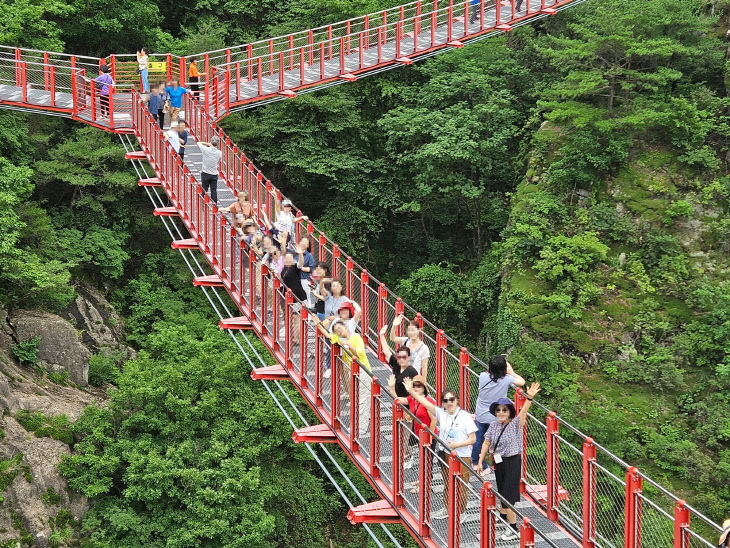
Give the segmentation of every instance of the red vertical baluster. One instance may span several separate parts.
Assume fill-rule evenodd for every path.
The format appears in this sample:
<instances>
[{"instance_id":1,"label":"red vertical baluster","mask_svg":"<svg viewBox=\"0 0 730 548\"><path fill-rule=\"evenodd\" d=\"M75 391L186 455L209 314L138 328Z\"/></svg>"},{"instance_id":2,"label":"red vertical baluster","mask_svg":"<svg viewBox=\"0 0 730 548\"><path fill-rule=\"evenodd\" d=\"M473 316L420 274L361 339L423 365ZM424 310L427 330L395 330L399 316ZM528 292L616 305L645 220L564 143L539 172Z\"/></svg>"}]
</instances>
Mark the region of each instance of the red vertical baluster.
<instances>
[{"instance_id":1,"label":"red vertical baluster","mask_svg":"<svg viewBox=\"0 0 730 548\"><path fill-rule=\"evenodd\" d=\"M387 290L384 283L380 283L378 287L378 298L377 321L377 328L378 334L386 321L386 310L385 310L387 295ZM378 356L380 361L385 361L384 356L384 351L379 337L378 336L377 348Z\"/></svg>"},{"instance_id":2,"label":"red vertical baluster","mask_svg":"<svg viewBox=\"0 0 730 548\"><path fill-rule=\"evenodd\" d=\"M437 14L435 11L431 13L431 23L430 28L431 34L431 47L435 47L435 32L437 24Z\"/></svg>"},{"instance_id":3,"label":"red vertical baluster","mask_svg":"<svg viewBox=\"0 0 730 548\"><path fill-rule=\"evenodd\" d=\"M359 431L360 427L359 422L359 410L363 402L360 402L359 385L360 363L354 358L350 365L350 373L349 377L351 405L350 406L350 417L349 432L350 450L354 453L359 452ZM364 374L369 381L370 377Z\"/></svg>"},{"instance_id":4,"label":"red vertical baluster","mask_svg":"<svg viewBox=\"0 0 730 548\"><path fill-rule=\"evenodd\" d=\"M368 299L369 287L369 273L364 269L361 273L361 307L362 311L361 316L361 334L367 348L369 338L368 331L369 307Z\"/></svg>"},{"instance_id":5,"label":"red vertical baluster","mask_svg":"<svg viewBox=\"0 0 730 548\"><path fill-rule=\"evenodd\" d=\"M535 534L534 529L531 524L531 520L527 517L525 517L520 527L520 548L530 548L535 547Z\"/></svg>"},{"instance_id":6,"label":"red vertical baluster","mask_svg":"<svg viewBox=\"0 0 730 548\"><path fill-rule=\"evenodd\" d=\"M300 79L300 84L302 87L305 83L305 70L304 53L304 49L300 47L299 50L299 57ZM320 58L320 62L322 62L321 57ZM319 45L322 47L322 44Z\"/></svg>"},{"instance_id":7,"label":"red vertical baluster","mask_svg":"<svg viewBox=\"0 0 730 548\"><path fill-rule=\"evenodd\" d=\"M596 447L591 437L587 437L583 445L583 453L582 457L583 465L583 499L582 514L583 520L582 543L582 548L595 548L596 522L596 475L595 471L596 453Z\"/></svg>"},{"instance_id":8,"label":"red vertical baluster","mask_svg":"<svg viewBox=\"0 0 730 548\"><path fill-rule=\"evenodd\" d=\"M299 366L300 374L300 384L303 388L307 388L307 365L309 360L309 356L307 351L308 319L309 311L303 306L300 311L300 325L299 327L300 339L299 343L300 347L300 362ZM351 413L351 415L356 415L356 413ZM266 317L263 315L262 320Z\"/></svg>"},{"instance_id":9,"label":"red vertical baluster","mask_svg":"<svg viewBox=\"0 0 730 548\"><path fill-rule=\"evenodd\" d=\"M24 60L21 64L21 77L22 95L23 103L28 103L28 95L27 72L27 64Z\"/></svg>"},{"instance_id":10,"label":"red vertical baluster","mask_svg":"<svg viewBox=\"0 0 730 548\"><path fill-rule=\"evenodd\" d=\"M262 60L260 56L257 60L257 84L258 88L257 88L259 96L263 94L262 85L262 77L263 79L262 70Z\"/></svg>"},{"instance_id":11,"label":"red vertical baluster","mask_svg":"<svg viewBox=\"0 0 730 548\"><path fill-rule=\"evenodd\" d=\"M351 51L351 23L348 19L348 21L346 21L346 30L345 32L347 41L346 46L346 54L349 55Z\"/></svg>"},{"instance_id":12,"label":"red vertical baluster","mask_svg":"<svg viewBox=\"0 0 730 548\"><path fill-rule=\"evenodd\" d=\"M273 52L274 48L273 39L268 40L269 63L269 75L273 75L274 71L273 64L273 58L274 60Z\"/></svg>"},{"instance_id":13,"label":"red vertical baluster","mask_svg":"<svg viewBox=\"0 0 730 548\"><path fill-rule=\"evenodd\" d=\"M319 44L320 64L320 79L323 80L325 79L325 61L324 46L323 42ZM329 46L331 52L331 41ZM303 61L303 52L301 58Z\"/></svg>"},{"instance_id":14,"label":"red vertical baluster","mask_svg":"<svg viewBox=\"0 0 730 548\"><path fill-rule=\"evenodd\" d=\"M447 378L446 371L446 362L445 358L446 338L444 331L439 329L436 335L436 368L435 377L436 387L435 385L436 394L435 398L437 402L441 401L441 394L445 387L445 383Z\"/></svg>"},{"instance_id":15,"label":"red vertical baluster","mask_svg":"<svg viewBox=\"0 0 730 548\"><path fill-rule=\"evenodd\" d=\"M470 16L469 10L470 6L470 0L465 0L464 5L464 25L463 36L467 36L469 33L468 24Z\"/></svg>"},{"instance_id":16,"label":"red vertical baluster","mask_svg":"<svg viewBox=\"0 0 730 548\"><path fill-rule=\"evenodd\" d=\"M365 50L364 43L364 34L361 32L358 37L358 51L359 63L358 65L361 70L364 65L364 48Z\"/></svg>"},{"instance_id":17,"label":"red vertical baluster","mask_svg":"<svg viewBox=\"0 0 730 548\"><path fill-rule=\"evenodd\" d=\"M379 65L382 61L382 42L383 44L382 36L382 27L378 27L377 30L377 62Z\"/></svg>"},{"instance_id":18,"label":"red vertical baluster","mask_svg":"<svg viewBox=\"0 0 730 548\"><path fill-rule=\"evenodd\" d=\"M447 42L452 41L453 25L453 0L449 0L449 4L447 12Z\"/></svg>"},{"instance_id":19,"label":"red vertical baluster","mask_svg":"<svg viewBox=\"0 0 730 548\"><path fill-rule=\"evenodd\" d=\"M480 548L496 548L496 498L489 482L485 482L482 486L480 493Z\"/></svg>"},{"instance_id":20,"label":"red vertical baluster","mask_svg":"<svg viewBox=\"0 0 730 548\"><path fill-rule=\"evenodd\" d=\"M285 85L284 56L284 52L279 52L278 60L279 82L279 91L283 91Z\"/></svg>"},{"instance_id":21,"label":"red vertical baluster","mask_svg":"<svg viewBox=\"0 0 730 548\"><path fill-rule=\"evenodd\" d=\"M241 73L240 62L236 62L235 67L235 98L236 102L241 101L241 89L240 91Z\"/></svg>"},{"instance_id":22,"label":"red vertical baluster","mask_svg":"<svg viewBox=\"0 0 730 548\"><path fill-rule=\"evenodd\" d=\"M373 377L371 389L371 414L370 443L370 464L369 468L370 476L376 479L380 477L379 462L380 432L380 402L379 397L381 394L381 388L378 382Z\"/></svg>"},{"instance_id":23,"label":"red vertical baluster","mask_svg":"<svg viewBox=\"0 0 730 548\"><path fill-rule=\"evenodd\" d=\"M447 544L449 548L459 548L457 531L459 519L459 505L457 500L458 490L458 482L456 478L460 475L461 467L461 463L456 455L453 451L448 454L448 478L447 483L444 487L447 491L447 511L448 515L447 520Z\"/></svg>"},{"instance_id":24,"label":"red vertical baluster","mask_svg":"<svg viewBox=\"0 0 730 548\"><path fill-rule=\"evenodd\" d=\"M461 407L468 412L470 408L469 393L469 375L468 370L470 361L470 357L468 351L465 347L462 347L459 356L459 368L460 390L460 399Z\"/></svg>"},{"instance_id":25,"label":"red vertical baluster","mask_svg":"<svg viewBox=\"0 0 730 548\"><path fill-rule=\"evenodd\" d=\"M345 63L344 46L345 48L344 41L344 37L340 37L339 42L339 60L340 70L339 74L344 74L345 72Z\"/></svg>"},{"instance_id":26,"label":"red vertical baluster","mask_svg":"<svg viewBox=\"0 0 730 548\"><path fill-rule=\"evenodd\" d=\"M348 256L346 260L346 285L345 289L347 298L350 299L352 298L352 284L354 265L353 260Z\"/></svg>"},{"instance_id":27,"label":"red vertical baluster","mask_svg":"<svg viewBox=\"0 0 730 548\"><path fill-rule=\"evenodd\" d=\"M554 411L550 411L546 423L547 428L546 433L547 469L547 507L546 511L549 519L555 522L558 522L558 506L559 500L558 496L559 480L559 442L558 437L559 429L559 425L557 417Z\"/></svg>"},{"instance_id":28,"label":"red vertical baluster","mask_svg":"<svg viewBox=\"0 0 730 548\"><path fill-rule=\"evenodd\" d=\"M333 34L332 30L332 26L331 25L327 27L327 36L328 46L327 59L331 61L333 53L332 50L333 50L332 45Z\"/></svg>"},{"instance_id":29,"label":"red vertical baluster","mask_svg":"<svg viewBox=\"0 0 730 548\"><path fill-rule=\"evenodd\" d=\"M392 423L392 470L393 504L396 506L402 506L404 503L401 493L402 489L402 464L403 459L400 426L400 421L403 416L403 410L399 402L393 402Z\"/></svg>"},{"instance_id":30,"label":"red vertical baluster","mask_svg":"<svg viewBox=\"0 0 730 548\"><path fill-rule=\"evenodd\" d=\"M523 431L522 465L520 484L520 493L524 495L526 492L526 470L527 438L527 424L526 422ZM515 408L518 415L526 399L525 393L520 387L515 392Z\"/></svg>"},{"instance_id":31,"label":"red vertical baluster","mask_svg":"<svg viewBox=\"0 0 730 548\"><path fill-rule=\"evenodd\" d=\"M48 52L43 52L43 65L44 87L44 91L49 91L50 85L50 75L49 60L49 56Z\"/></svg>"},{"instance_id":32,"label":"red vertical baluster","mask_svg":"<svg viewBox=\"0 0 730 548\"><path fill-rule=\"evenodd\" d=\"M402 22L398 21L395 25L395 57L396 59L401 57L401 51L400 51L402 35Z\"/></svg>"},{"instance_id":33,"label":"red vertical baluster","mask_svg":"<svg viewBox=\"0 0 730 548\"><path fill-rule=\"evenodd\" d=\"M364 19L364 30L365 36L364 45L365 49L368 49L369 45L369 16L365 14Z\"/></svg>"},{"instance_id":34,"label":"red vertical baluster","mask_svg":"<svg viewBox=\"0 0 730 548\"><path fill-rule=\"evenodd\" d=\"M690 518L690 513L684 500L678 499L674 509L674 541L673 548L690 548L690 538L689 534Z\"/></svg>"},{"instance_id":35,"label":"red vertical baluster","mask_svg":"<svg viewBox=\"0 0 730 548\"><path fill-rule=\"evenodd\" d=\"M55 67L51 66L49 70L49 76L50 98L50 107L56 107L55 88Z\"/></svg>"},{"instance_id":36,"label":"red vertical baluster","mask_svg":"<svg viewBox=\"0 0 730 548\"><path fill-rule=\"evenodd\" d=\"M332 251L332 264L331 273L333 279L339 279L340 275L340 266L339 261L341 254L340 248L337 244L333 244Z\"/></svg>"},{"instance_id":37,"label":"red vertical baluster","mask_svg":"<svg viewBox=\"0 0 730 548\"><path fill-rule=\"evenodd\" d=\"M288 39L289 59L289 70L293 70L294 66L294 42L293 35L289 35Z\"/></svg>"},{"instance_id":38,"label":"red vertical baluster","mask_svg":"<svg viewBox=\"0 0 730 548\"><path fill-rule=\"evenodd\" d=\"M630 467L627 471L625 481L626 486L625 497L625 521L624 548L641 548L641 500L638 495L642 493L642 478L638 473L638 469L634 467Z\"/></svg>"},{"instance_id":39,"label":"red vertical baluster","mask_svg":"<svg viewBox=\"0 0 730 548\"><path fill-rule=\"evenodd\" d=\"M432 439L430 434L424 427L419 434L419 451L418 462L420 463L419 470L419 483L418 504L420 521L419 522L419 533L421 537L425 538L430 535L430 528L428 524L430 521L430 505L426 503L431 501L431 490L430 485L432 476L431 471L433 461L430 449Z\"/></svg>"},{"instance_id":40,"label":"red vertical baluster","mask_svg":"<svg viewBox=\"0 0 730 548\"><path fill-rule=\"evenodd\" d=\"M313 64L313 31L309 29L308 34L308 64L311 65Z\"/></svg>"},{"instance_id":41,"label":"red vertical baluster","mask_svg":"<svg viewBox=\"0 0 730 548\"><path fill-rule=\"evenodd\" d=\"M291 343L290 345L291 331L291 309L294 302L294 298L290 289L287 289L285 299L285 339L284 343L285 345L284 352L286 368L291 370L292 366L290 359L290 351Z\"/></svg>"}]
</instances>

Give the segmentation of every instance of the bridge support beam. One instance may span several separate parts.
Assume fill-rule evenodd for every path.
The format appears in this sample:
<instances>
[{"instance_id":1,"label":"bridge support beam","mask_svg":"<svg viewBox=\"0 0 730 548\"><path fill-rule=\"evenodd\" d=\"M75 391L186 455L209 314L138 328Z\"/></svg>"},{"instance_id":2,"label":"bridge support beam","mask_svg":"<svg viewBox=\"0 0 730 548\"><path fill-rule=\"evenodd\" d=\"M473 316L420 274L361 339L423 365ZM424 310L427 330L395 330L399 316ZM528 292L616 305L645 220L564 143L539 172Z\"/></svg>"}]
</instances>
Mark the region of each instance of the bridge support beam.
<instances>
[{"instance_id":1,"label":"bridge support beam","mask_svg":"<svg viewBox=\"0 0 730 548\"><path fill-rule=\"evenodd\" d=\"M368 523L398 523L401 521L399 516L394 507L386 500L380 500L373 502L364 504L350 509L347 515L348 520L353 524Z\"/></svg>"},{"instance_id":2,"label":"bridge support beam","mask_svg":"<svg viewBox=\"0 0 730 548\"><path fill-rule=\"evenodd\" d=\"M176 207L170 206L165 207L159 207L154 209L153 214L155 216L179 216L179 212Z\"/></svg>"},{"instance_id":3,"label":"bridge support beam","mask_svg":"<svg viewBox=\"0 0 730 548\"><path fill-rule=\"evenodd\" d=\"M219 275L207 275L203 276L196 276L193 280L193 285L196 287L204 286L207 287L224 287L223 282Z\"/></svg>"},{"instance_id":4,"label":"bridge support beam","mask_svg":"<svg viewBox=\"0 0 730 548\"><path fill-rule=\"evenodd\" d=\"M290 378L285 368L279 364L271 366L256 368L251 371L251 378L254 380L289 380Z\"/></svg>"},{"instance_id":5,"label":"bridge support beam","mask_svg":"<svg viewBox=\"0 0 730 548\"><path fill-rule=\"evenodd\" d=\"M151 178L144 178L138 180L138 186L143 187L162 187L162 184L159 178L155 177Z\"/></svg>"},{"instance_id":6,"label":"bridge support beam","mask_svg":"<svg viewBox=\"0 0 730 548\"><path fill-rule=\"evenodd\" d=\"M175 240L171 242L171 249L184 249L195 250L199 249L199 246L197 240L193 238L187 238L189 239Z\"/></svg>"},{"instance_id":7,"label":"bridge support beam","mask_svg":"<svg viewBox=\"0 0 730 548\"><path fill-rule=\"evenodd\" d=\"M302 428L295 429L292 435L292 438L295 443L335 443L337 440L334 431L326 424L318 424Z\"/></svg>"},{"instance_id":8,"label":"bridge support beam","mask_svg":"<svg viewBox=\"0 0 730 548\"><path fill-rule=\"evenodd\" d=\"M132 160L146 160L147 158L146 154L145 152L140 150L141 151L135 151L127 152L125 155L125 159Z\"/></svg>"},{"instance_id":9,"label":"bridge support beam","mask_svg":"<svg viewBox=\"0 0 730 548\"><path fill-rule=\"evenodd\" d=\"M245 329L252 329L253 326L249 318L245 316L238 317L234 317L220 320L218 324L220 329L236 329L240 330Z\"/></svg>"}]
</instances>

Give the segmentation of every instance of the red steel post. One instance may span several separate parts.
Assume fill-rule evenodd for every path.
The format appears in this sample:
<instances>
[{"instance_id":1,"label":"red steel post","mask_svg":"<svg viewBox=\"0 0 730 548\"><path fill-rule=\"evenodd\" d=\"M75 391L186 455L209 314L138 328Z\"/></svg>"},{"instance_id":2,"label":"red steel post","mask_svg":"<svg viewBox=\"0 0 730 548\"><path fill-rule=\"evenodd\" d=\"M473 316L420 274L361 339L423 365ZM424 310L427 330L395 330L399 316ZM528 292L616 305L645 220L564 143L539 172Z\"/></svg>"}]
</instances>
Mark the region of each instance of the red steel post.
<instances>
[{"instance_id":1,"label":"red steel post","mask_svg":"<svg viewBox=\"0 0 730 548\"><path fill-rule=\"evenodd\" d=\"M480 548L496 548L496 497L489 482L485 482L482 486L480 494Z\"/></svg>"},{"instance_id":2,"label":"red steel post","mask_svg":"<svg viewBox=\"0 0 730 548\"><path fill-rule=\"evenodd\" d=\"M380 283L378 289L378 298L377 321L377 329L378 333L387 322L386 317L387 289L384 283ZM381 343L380 337L378 336L377 348L378 352L379 361L385 361L384 356L384 350Z\"/></svg>"},{"instance_id":3,"label":"red steel post","mask_svg":"<svg viewBox=\"0 0 730 548\"><path fill-rule=\"evenodd\" d=\"M673 548L689 548L690 546L689 528L690 524L690 513L684 500L678 499L674 509L674 541Z\"/></svg>"},{"instance_id":4,"label":"red steel post","mask_svg":"<svg viewBox=\"0 0 730 548\"><path fill-rule=\"evenodd\" d=\"M292 364L290 358L290 350L291 346L290 342L291 336L291 311L294 301L294 297L290 289L287 289L285 296L285 309L284 313L285 327L285 346L284 351L286 369L292 369ZM249 304L252 308L252 304L250 301Z\"/></svg>"},{"instance_id":5,"label":"red steel post","mask_svg":"<svg viewBox=\"0 0 730 548\"><path fill-rule=\"evenodd\" d=\"M527 452L527 424L526 422L523 431L522 466L520 484L520 493L524 495L527 493L526 486L526 466L527 460L526 456ZM526 400L525 392L521 388L517 388L515 392L515 408L518 415Z\"/></svg>"},{"instance_id":6,"label":"red steel post","mask_svg":"<svg viewBox=\"0 0 730 548\"><path fill-rule=\"evenodd\" d=\"M401 435L399 425L403 415L403 411L401 405L396 401L393 402L392 425L392 477L393 503L396 507L404 505L402 494L402 463L403 465Z\"/></svg>"},{"instance_id":7,"label":"red steel post","mask_svg":"<svg viewBox=\"0 0 730 548\"><path fill-rule=\"evenodd\" d=\"M446 373L446 368L445 351L447 341L444 330L438 329L436 336L436 367L435 378L436 385L435 389L436 393L435 396L437 402L441 402L441 392L445 389Z\"/></svg>"},{"instance_id":8,"label":"red steel post","mask_svg":"<svg viewBox=\"0 0 730 548\"><path fill-rule=\"evenodd\" d=\"M370 459L369 468L371 477L376 479L380 477L379 462L380 436L380 403L381 387L375 378L373 378L371 388L371 417L370 440Z\"/></svg>"},{"instance_id":9,"label":"red steel post","mask_svg":"<svg viewBox=\"0 0 730 548\"><path fill-rule=\"evenodd\" d=\"M55 66L50 66L49 73L50 100L51 107L55 107L56 105L55 78Z\"/></svg>"},{"instance_id":10,"label":"red steel post","mask_svg":"<svg viewBox=\"0 0 730 548\"><path fill-rule=\"evenodd\" d=\"M354 276L354 263L351 257L348 256L346 260L346 285L345 289L347 298L350 299L352 298L352 279Z\"/></svg>"},{"instance_id":11,"label":"red steel post","mask_svg":"<svg viewBox=\"0 0 730 548\"><path fill-rule=\"evenodd\" d=\"M459 516L459 505L457 501L458 482L456 478L460 475L461 467L461 463L453 450L448 456L448 478L447 485L443 487L447 489L447 541L448 548L459 548L459 543L457 537L457 531Z\"/></svg>"},{"instance_id":12,"label":"red steel post","mask_svg":"<svg viewBox=\"0 0 730 548\"><path fill-rule=\"evenodd\" d=\"M359 409L363 402L360 402L359 394L360 370L360 365L356 359L353 359L350 365L350 395L351 399L350 412L350 423L349 432L350 450L355 453L359 451ZM369 376L367 381L370 381Z\"/></svg>"},{"instance_id":13,"label":"red steel post","mask_svg":"<svg viewBox=\"0 0 730 548\"><path fill-rule=\"evenodd\" d=\"M459 398L461 407L466 411L469 411L470 407L469 398L469 375L468 370L470 361L470 357L468 351L465 347L462 347L459 356L459 372L460 394Z\"/></svg>"},{"instance_id":14,"label":"red steel post","mask_svg":"<svg viewBox=\"0 0 730 548\"><path fill-rule=\"evenodd\" d=\"M339 261L341 254L340 248L337 244L333 244L332 251L332 266L331 270L333 279L339 279L340 275L340 261Z\"/></svg>"},{"instance_id":15,"label":"red steel post","mask_svg":"<svg viewBox=\"0 0 730 548\"><path fill-rule=\"evenodd\" d=\"M369 309L368 299L369 287L369 273L364 269L361 273L361 288L360 297L362 313L361 314L361 334L367 348L369 338L368 333Z\"/></svg>"},{"instance_id":16,"label":"red steel post","mask_svg":"<svg viewBox=\"0 0 730 548\"><path fill-rule=\"evenodd\" d=\"M556 413L554 411L550 411L546 421L547 428L546 433L547 469L547 507L546 511L548 519L555 522L558 522L558 511L557 511L559 500L558 496L559 480L559 441L557 436L559 431L559 425Z\"/></svg>"},{"instance_id":17,"label":"red steel post","mask_svg":"<svg viewBox=\"0 0 730 548\"><path fill-rule=\"evenodd\" d=\"M642 478L638 473L638 469L634 467L630 467L626 473L625 482L626 486L625 497L625 523L624 548L641 548L641 501L639 497L642 491Z\"/></svg>"},{"instance_id":18,"label":"red steel post","mask_svg":"<svg viewBox=\"0 0 730 548\"><path fill-rule=\"evenodd\" d=\"M582 548L595 548L596 520L597 516L596 511L596 475L594 463L596 462L596 448L592 438L588 437L584 442L583 447L583 504L582 513L583 521Z\"/></svg>"},{"instance_id":19,"label":"red steel post","mask_svg":"<svg viewBox=\"0 0 730 548\"><path fill-rule=\"evenodd\" d=\"M428 524L430 516L430 508L426 501L431 501L430 487L431 477L432 455L430 451L431 439L430 433L424 428L419 432L419 453L418 462L420 463L419 470L419 494L418 492L420 522L419 523L419 535L423 538L428 538L430 535L430 528Z\"/></svg>"},{"instance_id":20,"label":"red steel post","mask_svg":"<svg viewBox=\"0 0 730 548\"><path fill-rule=\"evenodd\" d=\"M307 387L307 369L309 358L308 352L305 351L308 347L308 318L309 312L306 307L302 307L300 311L300 361L300 383L303 389ZM262 324L266 316L262 315Z\"/></svg>"},{"instance_id":21,"label":"red steel post","mask_svg":"<svg viewBox=\"0 0 730 548\"><path fill-rule=\"evenodd\" d=\"M535 533L530 518L524 517L522 523L520 527L520 548L530 548L535 547Z\"/></svg>"}]
</instances>

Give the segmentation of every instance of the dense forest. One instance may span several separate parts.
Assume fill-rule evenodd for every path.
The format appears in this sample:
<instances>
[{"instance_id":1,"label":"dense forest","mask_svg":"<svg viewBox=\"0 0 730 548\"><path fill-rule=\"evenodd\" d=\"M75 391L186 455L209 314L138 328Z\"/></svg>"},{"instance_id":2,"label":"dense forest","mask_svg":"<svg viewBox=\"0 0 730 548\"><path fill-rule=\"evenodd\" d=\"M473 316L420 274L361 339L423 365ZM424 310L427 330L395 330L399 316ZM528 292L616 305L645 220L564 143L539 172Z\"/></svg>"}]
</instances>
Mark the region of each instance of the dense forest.
<instances>
[{"instance_id":1,"label":"dense forest","mask_svg":"<svg viewBox=\"0 0 730 548\"><path fill-rule=\"evenodd\" d=\"M730 101L726 36L728 3L697 0L592 0L555 16L416 65L228 117L222 124L237 143L326 233L416 308L482 356L507 351L518 373L543 383L546 403L616 453L675 490L716 521L730 515ZM288 440L289 428L261 387L249 381L239 351L217 328L202 294L190 287L189 275L136 183L116 137L63 120L0 111L0 297L4 308L63 309L73 298L80 279L99 287L124 317L126 341L139 352L133 361L105 353L91 358L91 383L112 387L105 408L91 408L71 426L73 453L61 467L71 487L94 502L81 523L68 524L64 538L95 546L285 546L366 545L366 534L344 522L344 505L305 451ZM305 28L398 4L384 1L187 2L8 0L0 24L0 43L97 55L149 50L188 54Z\"/></svg>"}]
</instances>

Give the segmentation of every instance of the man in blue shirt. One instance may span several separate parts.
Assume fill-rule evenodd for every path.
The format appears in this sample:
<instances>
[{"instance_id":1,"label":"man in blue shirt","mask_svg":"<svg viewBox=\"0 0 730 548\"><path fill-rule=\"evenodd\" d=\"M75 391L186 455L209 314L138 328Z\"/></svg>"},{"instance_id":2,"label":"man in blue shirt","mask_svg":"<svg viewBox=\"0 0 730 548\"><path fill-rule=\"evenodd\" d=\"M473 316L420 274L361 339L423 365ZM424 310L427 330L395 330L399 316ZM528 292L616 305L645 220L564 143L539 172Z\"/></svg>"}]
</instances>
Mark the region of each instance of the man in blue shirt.
<instances>
[{"instance_id":1,"label":"man in blue shirt","mask_svg":"<svg viewBox=\"0 0 730 548\"><path fill-rule=\"evenodd\" d=\"M178 120L180 110L182 106L182 96L187 93L190 93L188 89L179 86L179 82L177 79L173 79L170 86L168 86L165 90L168 96L170 103L170 118L171 122Z\"/></svg>"}]
</instances>

